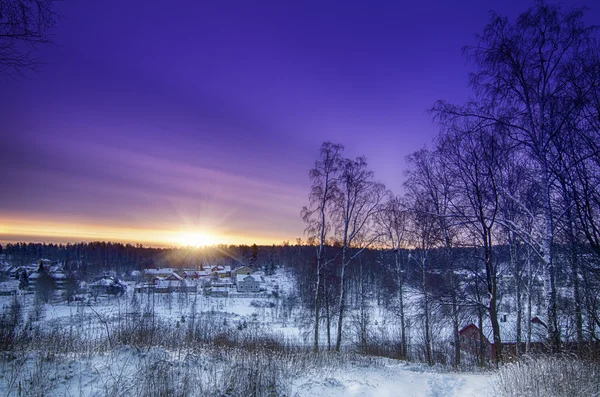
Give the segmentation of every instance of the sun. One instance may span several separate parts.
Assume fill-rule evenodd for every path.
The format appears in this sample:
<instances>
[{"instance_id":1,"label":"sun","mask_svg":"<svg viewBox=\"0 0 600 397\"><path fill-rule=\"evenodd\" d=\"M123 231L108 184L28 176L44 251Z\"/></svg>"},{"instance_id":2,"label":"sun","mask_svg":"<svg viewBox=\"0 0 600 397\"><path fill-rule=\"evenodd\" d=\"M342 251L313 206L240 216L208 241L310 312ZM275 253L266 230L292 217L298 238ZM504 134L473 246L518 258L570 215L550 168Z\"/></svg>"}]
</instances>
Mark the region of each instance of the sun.
<instances>
[{"instance_id":1,"label":"sun","mask_svg":"<svg viewBox=\"0 0 600 397\"><path fill-rule=\"evenodd\" d=\"M200 232L189 232L185 233L181 233L176 240L179 245L189 247L199 247L215 245L217 241L215 237L209 234Z\"/></svg>"}]
</instances>

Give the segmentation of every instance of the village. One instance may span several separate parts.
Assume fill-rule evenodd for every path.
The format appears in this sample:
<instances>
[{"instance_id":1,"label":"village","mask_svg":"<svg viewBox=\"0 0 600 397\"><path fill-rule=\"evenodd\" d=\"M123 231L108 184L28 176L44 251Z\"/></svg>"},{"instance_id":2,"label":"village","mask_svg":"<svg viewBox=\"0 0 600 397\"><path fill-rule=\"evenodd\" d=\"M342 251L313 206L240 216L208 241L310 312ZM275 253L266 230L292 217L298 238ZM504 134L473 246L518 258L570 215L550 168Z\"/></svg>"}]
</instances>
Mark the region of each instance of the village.
<instances>
[{"instance_id":1,"label":"village","mask_svg":"<svg viewBox=\"0 0 600 397\"><path fill-rule=\"evenodd\" d=\"M35 329L47 333L78 332L83 344L97 347L115 343L112 335L118 335L124 345L166 343L167 339L152 335L167 335L174 340L184 338L191 344L236 343L259 336L273 343L281 343L291 349L305 349L311 345L312 331L297 289L301 281L286 264L280 264L271 272L262 265L248 265L240 263L236 266L198 261L196 265L176 266L164 261L159 265L117 271L105 269L98 270L96 275L73 272L73 265L66 266L59 260L40 259L27 261L25 265L3 255L0 259L0 301L4 323L9 324L15 305L22 307L17 330ZM360 341L363 330L367 329L367 346L381 346L371 354L393 356L400 340L398 330L399 318L393 307L373 294L363 301L352 301L343 331L347 337ZM516 335L517 315L509 291L503 292L503 299L499 306L499 319L502 326L502 349L509 362L518 359L519 352L542 353L547 352L545 319L534 306L529 324L523 319L524 338L519 340ZM459 340L462 361L471 368L488 366L496 358L496 349L489 321L466 316L460 319ZM414 283L405 289L408 354L416 360L424 360L423 340L425 333L422 311L424 295ZM436 352L448 352L454 346L451 326L440 316L432 316L430 326L434 331L431 343ZM577 348L565 322L565 345L573 351ZM320 343L325 347L329 343L326 329L321 334ZM440 270L432 268L427 274L433 278L440 277ZM349 345L346 349L361 349L360 345ZM466 281L470 275L463 271L460 275ZM67 382L71 390L81 387ZM346 375L342 372L335 376L342 380ZM216 348L214 355L223 352L222 348Z\"/></svg>"},{"instance_id":2,"label":"village","mask_svg":"<svg viewBox=\"0 0 600 397\"><path fill-rule=\"evenodd\" d=\"M278 293L279 284L267 284L261 272L255 272L251 267L242 265L234 268L227 265L217 265L213 266L200 264L195 268L166 268L157 267L131 271L126 280L119 279L114 272L106 272L101 276L97 276L92 281L76 280L66 276L62 264L41 258L37 263L21 266L13 266L6 262L0 262L0 296L8 296L39 293L46 296L46 300L85 300L91 297L118 295L125 293L129 287L135 293L153 293L162 294L175 293L202 294L206 296L221 297L253 298L267 295L273 292Z\"/></svg>"},{"instance_id":3,"label":"village","mask_svg":"<svg viewBox=\"0 0 600 397\"><path fill-rule=\"evenodd\" d=\"M199 295L209 298L234 298L271 298L280 296L280 279L276 277L267 280L261 271L256 271L250 266L211 265L200 263L196 266L180 268L158 266L139 270L133 270L120 278L114 273L109 271L88 281L74 280L66 275L60 262L41 259L35 263L22 266L13 266L5 261L0 261L0 296L10 296L29 295L35 300L42 299L46 302L57 304L75 301L91 304L97 303L99 299L110 305L110 298L125 295L162 296L169 297L173 294L194 296ZM533 316L531 320L531 336L529 341L517 341L514 332L516 319L508 304L506 311L501 313L500 320L503 325L503 348L509 355L514 357L518 346L521 351L542 352L546 349L545 341L547 326L539 316ZM486 322L479 327L476 323L467 320L459 331L460 347L467 360L475 362L477 357L490 361L494 359L496 350L493 343L491 327ZM380 311L373 315L375 324L380 323L382 328L393 327L393 320L388 319L389 314ZM439 334L450 340L449 330L441 330ZM247 304L236 304L236 310ZM419 316L415 311L414 315L416 323ZM418 335L423 330L415 330Z\"/></svg>"}]
</instances>

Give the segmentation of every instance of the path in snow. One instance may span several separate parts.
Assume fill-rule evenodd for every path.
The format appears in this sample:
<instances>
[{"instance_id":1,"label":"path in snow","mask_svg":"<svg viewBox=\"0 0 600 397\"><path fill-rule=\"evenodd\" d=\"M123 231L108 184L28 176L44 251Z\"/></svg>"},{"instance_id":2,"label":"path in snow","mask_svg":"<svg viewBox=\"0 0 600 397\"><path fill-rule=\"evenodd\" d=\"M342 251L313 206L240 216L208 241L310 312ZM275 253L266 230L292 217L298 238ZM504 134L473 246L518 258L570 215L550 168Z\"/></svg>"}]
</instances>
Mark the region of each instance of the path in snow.
<instances>
[{"instance_id":1,"label":"path in snow","mask_svg":"<svg viewBox=\"0 0 600 397\"><path fill-rule=\"evenodd\" d=\"M332 397L354 396L359 397L391 397L396 396L413 397L484 397L493 395L489 380L490 374L448 373L440 373L431 371L419 365L403 363L401 364L371 367L362 367L347 365L343 368L335 370L310 378L302 378L295 381L292 396L303 397L325 396Z\"/></svg>"}]
</instances>

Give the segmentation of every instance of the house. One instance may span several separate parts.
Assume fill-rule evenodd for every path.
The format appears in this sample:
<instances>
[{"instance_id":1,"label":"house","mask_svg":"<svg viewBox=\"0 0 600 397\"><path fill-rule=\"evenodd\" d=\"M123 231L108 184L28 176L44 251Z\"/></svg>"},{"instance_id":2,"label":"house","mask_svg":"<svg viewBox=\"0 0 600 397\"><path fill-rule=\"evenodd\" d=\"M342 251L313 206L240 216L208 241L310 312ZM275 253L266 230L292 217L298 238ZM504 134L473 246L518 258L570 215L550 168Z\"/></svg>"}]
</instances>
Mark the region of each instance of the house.
<instances>
[{"instance_id":1,"label":"house","mask_svg":"<svg viewBox=\"0 0 600 397\"><path fill-rule=\"evenodd\" d=\"M232 270L231 271L231 277L234 278L238 275L250 275L253 273L253 269L247 266L241 266L237 268Z\"/></svg>"},{"instance_id":2,"label":"house","mask_svg":"<svg viewBox=\"0 0 600 397\"><path fill-rule=\"evenodd\" d=\"M236 280L237 292L260 292L260 280L258 277L250 275L237 275Z\"/></svg>"},{"instance_id":3,"label":"house","mask_svg":"<svg viewBox=\"0 0 600 397\"><path fill-rule=\"evenodd\" d=\"M158 278L154 280L155 292L161 293L180 292L188 293L189 292L196 292L197 288L196 283L191 280L187 280L178 274L174 272L164 278Z\"/></svg>"},{"instance_id":4,"label":"house","mask_svg":"<svg viewBox=\"0 0 600 397\"><path fill-rule=\"evenodd\" d=\"M487 359L494 359L496 352L494 344L486 337L486 333L491 336L490 328L483 332L474 324L470 324L459 330L460 344L461 350L474 355L478 355L480 351L480 343L483 344L483 348L484 354ZM517 345L519 344L519 352L525 352L526 348L525 335L526 330L523 330L522 341L518 344L516 340L516 336L510 332L510 328L505 325L501 328L502 346L504 358L517 357ZM529 348L529 352L545 352L547 348L545 345L546 331L546 324L537 316L531 319L532 330L531 341Z\"/></svg>"},{"instance_id":5,"label":"house","mask_svg":"<svg viewBox=\"0 0 600 397\"><path fill-rule=\"evenodd\" d=\"M218 266L216 270L216 273L217 277L222 278L227 278L231 277L231 267L229 266Z\"/></svg>"},{"instance_id":6,"label":"house","mask_svg":"<svg viewBox=\"0 0 600 397\"><path fill-rule=\"evenodd\" d=\"M13 268L9 263L4 262L0 261L0 273L6 274L8 275Z\"/></svg>"},{"instance_id":7,"label":"house","mask_svg":"<svg viewBox=\"0 0 600 397\"><path fill-rule=\"evenodd\" d=\"M64 288L64 285L67 278L63 271L62 267L58 265L52 266L44 264L46 262L36 266L20 267L15 270L15 278L20 281L22 281L24 285L27 285L29 290L34 290L39 280L45 276L49 276L52 289L60 290Z\"/></svg>"},{"instance_id":8,"label":"house","mask_svg":"<svg viewBox=\"0 0 600 397\"><path fill-rule=\"evenodd\" d=\"M184 279L188 279L197 280L206 277L215 276L216 278L217 274L217 272L215 269L214 273L210 268L203 268L199 269L181 269L183 270L177 273L182 276Z\"/></svg>"},{"instance_id":9,"label":"house","mask_svg":"<svg viewBox=\"0 0 600 397\"><path fill-rule=\"evenodd\" d=\"M471 323L459 330L460 345L460 349L475 356L479 355L480 350L482 347L486 357L491 358L493 355L493 345L483 333L476 325Z\"/></svg>"},{"instance_id":10,"label":"house","mask_svg":"<svg viewBox=\"0 0 600 397\"><path fill-rule=\"evenodd\" d=\"M197 279L200 277L200 273L198 271L190 270L185 270L181 272L181 276L185 279Z\"/></svg>"},{"instance_id":11,"label":"house","mask_svg":"<svg viewBox=\"0 0 600 397\"><path fill-rule=\"evenodd\" d=\"M173 281L180 282L184 280L184 278L178 274L174 272L164 278L164 280L169 281Z\"/></svg>"},{"instance_id":12,"label":"house","mask_svg":"<svg viewBox=\"0 0 600 397\"><path fill-rule=\"evenodd\" d=\"M227 265L217 265L206 268L206 270L212 273L215 273L223 271L231 272L231 266Z\"/></svg>"},{"instance_id":13,"label":"house","mask_svg":"<svg viewBox=\"0 0 600 397\"><path fill-rule=\"evenodd\" d=\"M39 266L43 267L45 270L49 271L52 265L52 261L48 259L40 259L39 262Z\"/></svg>"},{"instance_id":14,"label":"house","mask_svg":"<svg viewBox=\"0 0 600 397\"><path fill-rule=\"evenodd\" d=\"M61 266L52 266L50 269L50 275L53 280L55 284L55 288L59 290L60 290L64 289L64 285L67 279L67 278Z\"/></svg>"},{"instance_id":15,"label":"house","mask_svg":"<svg viewBox=\"0 0 600 397\"><path fill-rule=\"evenodd\" d=\"M24 278L28 278L30 274L37 273L39 269L39 265L33 264L33 265L13 267L9 270L9 274L10 278L12 278L20 280Z\"/></svg>"},{"instance_id":16,"label":"house","mask_svg":"<svg viewBox=\"0 0 600 397\"><path fill-rule=\"evenodd\" d=\"M145 281L152 281L158 278L165 278L175 272L175 269L171 268L147 268L149 269L144 269L143 273L143 277Z\"/></svg>"},{"instance_id":17,"label":"house","mask_svg":"<svg viewBox=\"0 0 600 397\"><path fill-rule=\"evenodd\" d=\"M126 288L117 278L105 276L89 284L88 285L90 292L95 295L120 295L125 292Z\"/></svg>"}]
</instances>

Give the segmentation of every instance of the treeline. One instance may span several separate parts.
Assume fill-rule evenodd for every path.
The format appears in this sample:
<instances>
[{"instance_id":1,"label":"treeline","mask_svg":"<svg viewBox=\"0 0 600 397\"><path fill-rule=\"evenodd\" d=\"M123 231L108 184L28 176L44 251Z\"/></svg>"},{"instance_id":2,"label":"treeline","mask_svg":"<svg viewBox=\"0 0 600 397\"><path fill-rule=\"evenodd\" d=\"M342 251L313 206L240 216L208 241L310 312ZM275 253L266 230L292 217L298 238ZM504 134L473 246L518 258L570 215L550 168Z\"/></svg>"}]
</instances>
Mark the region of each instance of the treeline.
<instances>
[{"instance_id":1,"label":"treeline","mask_svg":"<svg viewBox=\"0 0 600 397\"><path fill-rule=\"evenodd\" d=\"M310 238L317 248L313 262L313 301L314 349L318 350L322 323L330 339L331 321L335 327L335 350L340 350L349 297L363 288L349 272L351 264L366 262L366 247L386 246L393 257L381 261L394 270L402 349L406 353L405 294L408 266L416 266L422 278L416 289L420 295L425 356L429 364L434 362L431 322L433 310L442 302L453 330L454 365L461 365L459 330L466 312L474 314L480 327L491 325L496 362L504 361L503 344L499 314L501 291L510 289L517 313L516 351L531 334L532 295L542 293L542 313L547 329L548 350L561 351L568 323L578 344L598 342L600 277L600 51L596 29L583 23L583 10L565 10L540 1L513 23L494 13L475 46L464 49L477 70L471 76L474 99L461 106L440 101L430 110L441 131L430 149L421 149L408 157L404 196L394 196L376 181L364 158L344 158L342 145L326 142L321 147L319 157L309 175L312 182L308 205L302 211ZM446 270L442 291L432 289L430 282L433 251L443 259ZM472 258L465 260L459 247L471 247Z\"/></svg>"},{"instance_id":2,"label":"treeline","mask_svg":"<svg viewBox=\"0 0 600 397\"><path fill-rule=\"evenodd\" d=\"M121 276L127 276L131 271L160 267L185 268L195 268L201 265L229 265L233 267L245 265L272 274L281 264L282 259L290 255L282 253L287 249L294 250L287 241L278 246L236 245L221 245L198 248L190 247L168 248L145 247L141 243L136 245L110 242L89 242L60 244L30 243L19 242L0 245L0 253L6 262L13 266L20 266L38 264L42 258L63 266L65 272L76 272L84 278L86 274L92 276L97 276L109 271ZM300 239L295 244L304 244Z\"/></svg>"},{"instance_id":3,"label":"treeline","mask_svg":"<svg viewBox=\"0 0 600 397\"><path fill-rule=\"evenodd\" d=\"M88 270L92 273L100 273L104 271L115 271L122 273L152 265L161 257L163 249L149 248L137 245L107 242L83 242L73 244L17 243L0 246L1 252L4 256L6 261L15 266L29 265L33 263L39 263L39 259L45 259L62 264L66 271L79 271Z\"/></svg>"}]
</instances>

